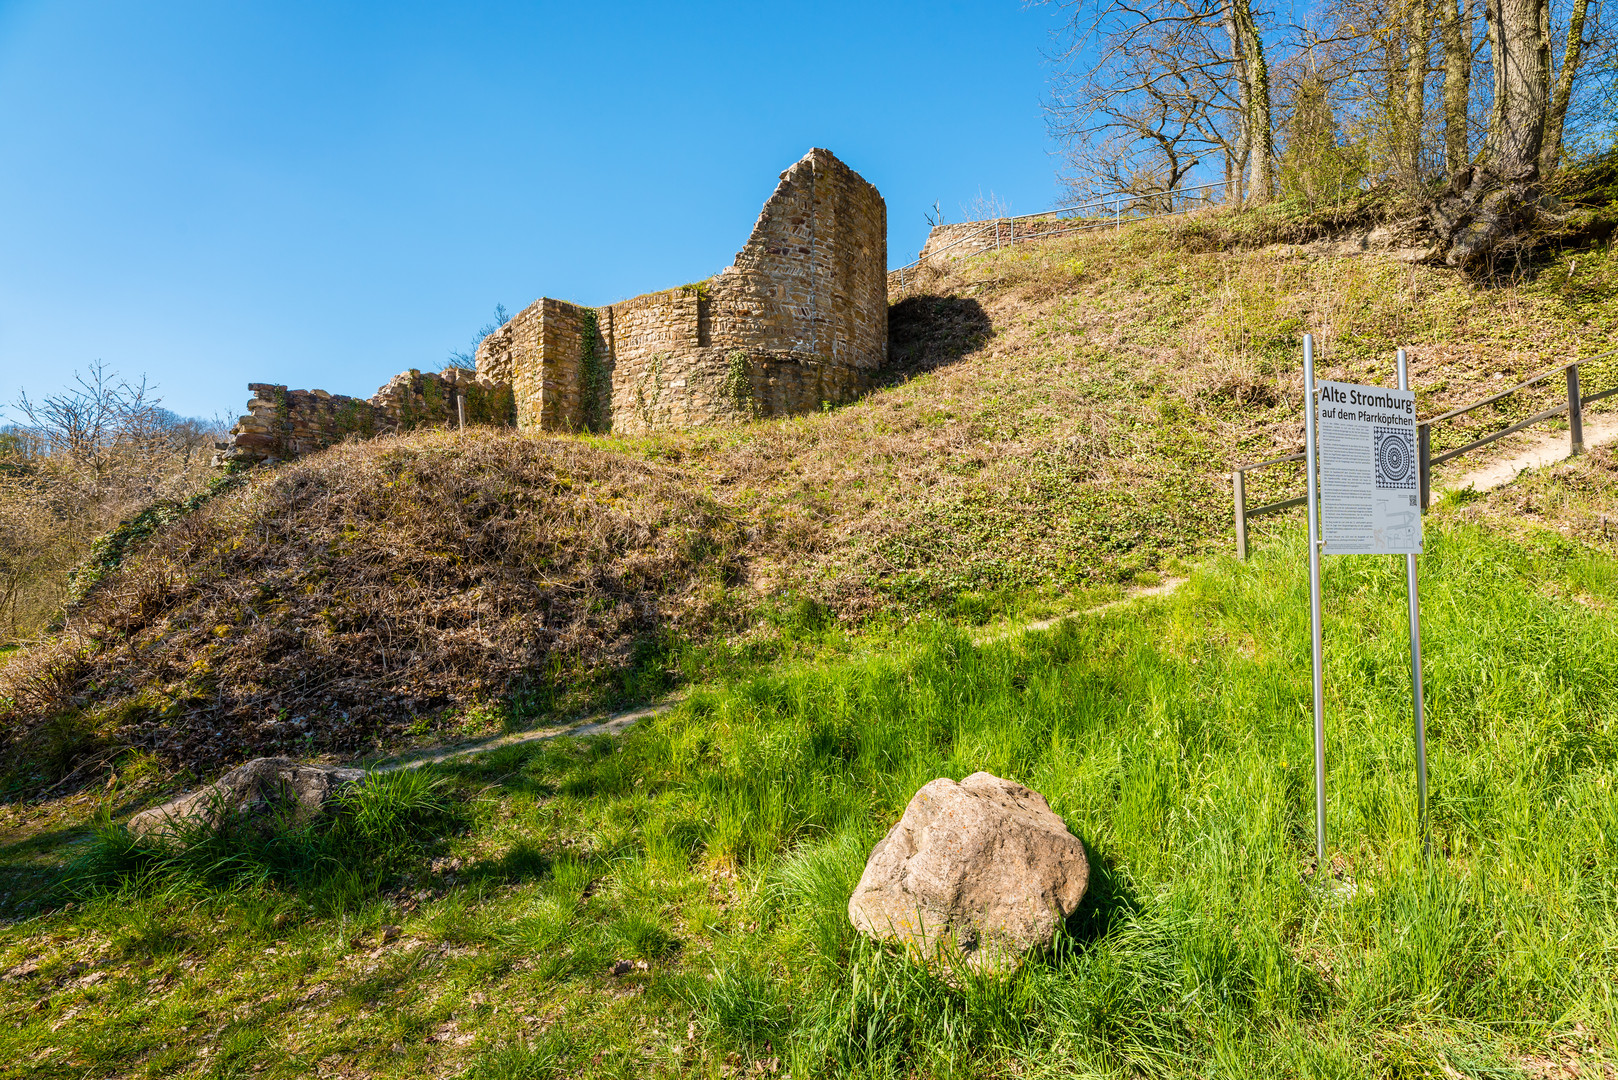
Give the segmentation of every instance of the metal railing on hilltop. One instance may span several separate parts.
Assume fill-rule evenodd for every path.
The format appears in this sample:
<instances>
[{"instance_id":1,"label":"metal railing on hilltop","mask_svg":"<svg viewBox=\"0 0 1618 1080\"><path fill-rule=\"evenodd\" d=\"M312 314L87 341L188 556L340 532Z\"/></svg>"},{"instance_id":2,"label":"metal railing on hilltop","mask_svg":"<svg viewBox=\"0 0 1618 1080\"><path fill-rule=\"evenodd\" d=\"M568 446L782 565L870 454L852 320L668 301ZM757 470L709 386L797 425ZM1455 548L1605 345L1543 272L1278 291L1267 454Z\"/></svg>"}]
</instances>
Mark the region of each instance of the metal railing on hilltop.
<instances>
[{"instance_id":1,"label":"metal railing on hilltop","mask_svg":"<svg viewBox=\"0 0 1618 1080\"><path fill-rule=\"evenodd\" d=\"M996 218L977 223L979 227L908 263L889 271L889 276L899 274L901 290L905 286L907 273L968 241L984 238L993 232L994 244L968 253L963 258L1023 242L1047 239L1084 231L1106 228L1120 229L1123 223L1167 217L1214 204L1214 200L1206 194L1194 199L1189 197L1194 193L1225 189L1227 185L1222 182L1153 193L1113 193L1082 203L1041 212ZM1032 227L1034 222L1056 221L1059 228ZM1176 210L1174 205L1178 197L1187 197L1188 204ZM1099 216L1084 212L1110 209L1112 213ZM1026 223L1020 236L1017 230L1019 222Z\"/></svg>"},{"instance_id":2,"label":"metal railing on hilltop","mask_svg":"<svg viewBox=\"0 0 1618 1080\"><path fill-rule=\"evenodd\" d=\"M1435 466L1462 456L1536 424L1568 414L1570 453L1575 456L1584 450L1583 415L1585 406L1618 394L1618 386L1592 394L1581 394L1579 371L1581 365L1618 356L1618 351L1610 351L1549 369L1500 392L1417 423L1417 455L1420 509L1425 512L1430 505L1431 470ZM1432 426L1457 419L1480 408L1497 403L1560 373L1564 375L1567 395L1562 403L1460 446L1432 455ZM1251 508L1246 506L1246 473L1284 464L1306 461L1304 452L1289 455L1238 467L1232 473L1237 556L1245 561L1249 553L1247 525L1252 518L1278 513L1308 503L1306 494Z\"/></svg>"}]
</instances>

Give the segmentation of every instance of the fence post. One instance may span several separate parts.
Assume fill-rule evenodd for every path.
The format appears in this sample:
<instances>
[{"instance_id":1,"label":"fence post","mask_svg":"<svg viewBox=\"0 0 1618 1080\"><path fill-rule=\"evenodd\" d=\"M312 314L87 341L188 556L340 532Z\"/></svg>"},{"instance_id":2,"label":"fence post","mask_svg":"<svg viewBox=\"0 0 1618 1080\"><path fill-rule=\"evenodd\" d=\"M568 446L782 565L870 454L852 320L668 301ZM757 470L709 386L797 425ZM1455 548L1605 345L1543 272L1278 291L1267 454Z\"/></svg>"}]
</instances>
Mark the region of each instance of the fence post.
<instances>
[{"instance_id":1,"label":"fence post","mask_svg":"<svg viewBox=\"0 0 1618 1080\"><path fill-rule=\"evenodd\" d=\"M466 426L465 401L465 394L457 391L456 398L456 403L459 425L459 429L464 431Z\"/></svg>"},{"instance_id":2,"label":"fence post","mask_svg":"<svg viewBox=\"0 0 1618 1080\"><path fill-rule=\"evenodd\" d=\"M1566 369L1567 391L1571 444L1571 455L1577 455L1583 452L1584 447L1580 391L1577 363L1568 365Z\"/></svg>"},{"instance_id":3,"label":"fence post","mask_svg":"<svg viewBox=\"0 0 1618 1080\"><path fill-rule=\"evenodd\" d=\"M1248 547L1245 484L1245 473L1239 469L1232 472L1234 501L1237 557L1242 561L1247 561L1249 551Z\"/></svg>"},{"instance_id":4,"label":"fence post","mask_svg":"<svg viewBox=\"0 0 1618 1080\"><path fill-rule=\"evenodd\" d=\"M1430 500L1431 473L1430 426L1426 424L1418 424L1418 464L1420 509L1424 512L1428 509Z\"/></svg>"}]
</instances>

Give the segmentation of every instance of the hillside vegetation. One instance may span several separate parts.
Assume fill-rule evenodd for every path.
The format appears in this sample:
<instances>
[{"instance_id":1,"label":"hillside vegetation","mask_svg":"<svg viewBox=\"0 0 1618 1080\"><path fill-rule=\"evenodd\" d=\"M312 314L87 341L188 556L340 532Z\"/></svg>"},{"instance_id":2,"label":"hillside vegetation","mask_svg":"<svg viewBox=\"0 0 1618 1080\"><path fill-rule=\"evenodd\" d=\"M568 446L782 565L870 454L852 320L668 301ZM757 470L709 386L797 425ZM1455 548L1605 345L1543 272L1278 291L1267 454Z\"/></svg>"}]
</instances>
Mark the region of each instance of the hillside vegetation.
<instances>
[{"instance_id":1,"label":"hillside vegetation","mask_svg":"<svg viewBox=\"0 0 1618 1080\"><path fill-rule=\"evenodd\" d=\"M0 668L1 720L12 738L13 784L25 789L131 745L175 763L226 761L269 747L341 754L635 700L782 651L785 625L835 618L848 625L934 613L970 623L1040 604L1075 607L1228 544L1230 466L1294 451L1301 440L1299 339L1316 334L1322 378L1391 382L1393 349L1406 345L1423 414L1472 400L1549 365L1618 348L1618 266L1606 251L1586 250L1514 284L1484 286L1376 251L1347 257L1305 244L1245 246L1258 218L1212 216L1076 235L995 252L925 273L892 308L889 383L856 404L810 416L639 438L427 433L345 446L265 473L134 551L67 617L64 632ZM1557 400L1555 380L1438 432L1438 449ZM1290 493L1298 478L1281 468L1253 475L1252 500ZM1618 357L1586 366L1586 391L1618 385Z\"/></svg>"},{"instance_id":2,"label":"hillside vegetation","mask_svg":"<svg viewBox=\"0 0 1618 1080\"><path fill-rule=\"evenodd\" d=\"M925 277L893 307L891 381L857 404L813 416L637 439L439 432L353 443L230 483L100 547L99 579L51 636L0 668L10 768L0 851L0 1077L882 1077L1562 1077L1614 1066L1618 1037L1618 637L1618 456L1605 448L1480 494L1441 476L1422 569L1433 825L1428 859L1415 821L1402 566L1392 559L1327 560L1328 865L1314 863L1306 550L1295 520L1268 521L1246 565L1228 555L1228 467L1294 449L1300 434L1299 334L1317 334L1323 377L1388 382L1394 346L1409 347L1423 413L1473 399L1550 364L1614 348L1618 265L1592 250L1512 285L1484 288L1389 256L1246 244L1217 217L1080 236L984 256ZM924 781L985 769L1036 787L1087 845L1093 886L1056 947L1004 980L914 965L855 936L845 906L868 852ZM121 823L178 786L255 752L342 757L537 722L678 687L686 698L616 737L560 738L371 778L325 819L272 836L227 830L183 850L136 845ZM1554 401L1556 384L1439 434L1439 447ZM1169 569L1189 578L1173 595L1100 605ZM1618 385L1618 368L1599 360L1584 372L1587 391ZM1066 613L1052 628L1017 634L1007 623ZM1283 473L1260 481L1256 499L1287 488Z\"/></svg>"},{"instance_id":3,"label":"hillside vegetation","mask_svg":"<svg viewBox=\"0 0 1618 1080\"><path fill-rule=\"evenodd\" d=\"M1298 530L1267 543L1250 565L1219 556L1171 597L1077 618L1052 631L983 642L932 618L870 639L839 661L788 663L731 684L702 687L674 711L612 738L520 746L361 793L386 844L353 827L175 855L140 851L111 825L77 852L40 841L4 852L44 875L31 918L0 934L0 1076L468 1076L1243 1077L1566 1076L1569 1063L1609 1061L1618 1037L1617 847L1618 562L1549 533L1515 541L1439 517L1423 560L1434 858L1425 861L1415 819L1402 570L1396 560L1332 559L1326 571L1331 866L1314 866L1306 586ZM1003 980L923 968L858 940L844 908L867 853L922 781L981 768L1034 785L1085 842L1094 868L1091 891L1057 950Z\"/></svg>"}]
</instances>

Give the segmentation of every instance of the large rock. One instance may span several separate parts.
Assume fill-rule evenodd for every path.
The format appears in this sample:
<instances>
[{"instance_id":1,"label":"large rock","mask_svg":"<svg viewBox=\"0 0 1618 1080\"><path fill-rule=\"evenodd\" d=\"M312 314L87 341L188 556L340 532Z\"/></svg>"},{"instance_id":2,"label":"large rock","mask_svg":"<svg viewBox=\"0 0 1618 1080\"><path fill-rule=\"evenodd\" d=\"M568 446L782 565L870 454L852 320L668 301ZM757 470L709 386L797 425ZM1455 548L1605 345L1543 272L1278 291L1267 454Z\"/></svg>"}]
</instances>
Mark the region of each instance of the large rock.
<instances>
[{"instance_id":1,"label":"large rock","mask_svg":"<svg viewBox=\"0 0 1618 1080\"><path fill-rule=\"evenodd\" d=\"M346 785L364 778L365 770L301 764L285 757L256 758L234 769L210 785L133 816L127 828L138 836L178 838L199 827L218 827L227 817L244 816L269 825L304 823L321 813L330 799Z\"/></svg>"},{"instance_id":2,"label":"large rock","mask_svg":"<svg viewBox=\"0 0 1618 1080\"><path fill-rule=\"evenodd\" d=\"M980 771L958 784L947 778L934 779L915 794L901 818L873 850L849 905L849 917L859 931L880 939L901 941L929 959L956 952L973 966L994 969L1014 967L1028 950L1049 947L1057 927L1076 910L1088 886L1088 863L1083 846L1036 791Z\"/></svg>"}]
</instances>

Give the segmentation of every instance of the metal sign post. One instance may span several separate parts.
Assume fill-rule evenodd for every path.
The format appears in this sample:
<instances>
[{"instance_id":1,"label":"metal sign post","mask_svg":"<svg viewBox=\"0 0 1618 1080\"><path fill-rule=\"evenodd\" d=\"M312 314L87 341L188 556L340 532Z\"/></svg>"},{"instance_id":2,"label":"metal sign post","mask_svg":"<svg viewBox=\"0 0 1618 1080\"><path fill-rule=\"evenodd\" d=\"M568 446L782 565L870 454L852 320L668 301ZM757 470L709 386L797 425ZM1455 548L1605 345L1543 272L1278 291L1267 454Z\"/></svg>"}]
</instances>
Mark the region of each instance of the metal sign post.
<instances>
[{"instance_id":1,"label":"metal sign post","mask_svg":"<svg viewBox=\"0 0 1618 1080\"><path fill-rule=\"evenodd\" d=\"M1314 742L1316 812L1317 872L1325 868L1325 750L1323 688L1323 647L1320 560L1321 550L1316 455L1317 404L1314 371L1314 345L1312 335L1305 334L1303 341L1306 408L1305 455L1307 483L1308 551L1309 565L1312 645Z\"/></svg>"},{"instance_id":2,"label":"metal sign post","mask_svg":"<svg viewBox=\"0 0 1618 1080\"><path fill-rule=\"evenodd\" d=\"M1428 805L1424 694L1421 652L1418 581L1416 557L1415 553L1406 553L1407 593L1412 680L1417 786L1418 822L1425 852L1431 852L1428 825ZM1400 348L1397 354L1398 381L1400 390L1409 390L1408 369L1406 350Z\"/></svg>"},{"instance_id":3,"label":"metal sign post","mask_svg":"<svg viewBox=\"0 0 1618 1080\"><path fill-rule=\"evenodd\" d=\"M1427 839L1427 785L1416 558L1422 547L1414 394L1409 391L1405 350L1398 350L1398 389L1331 382L1315 384L1313 336L1304 335L1305 426L1313 682L1317 861L1317 872L1325 867L1325 771L1323 685L1323 649L1320 554L1405 554L1406 562L1417 768L1418 813L1425 846Z\"/></svg>"}]
</instances>

